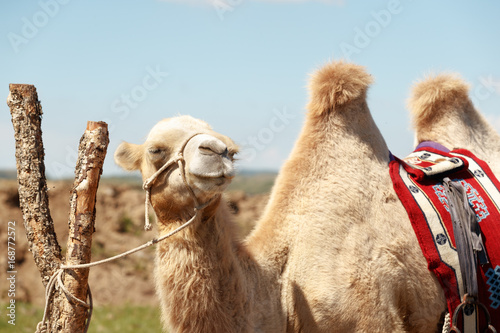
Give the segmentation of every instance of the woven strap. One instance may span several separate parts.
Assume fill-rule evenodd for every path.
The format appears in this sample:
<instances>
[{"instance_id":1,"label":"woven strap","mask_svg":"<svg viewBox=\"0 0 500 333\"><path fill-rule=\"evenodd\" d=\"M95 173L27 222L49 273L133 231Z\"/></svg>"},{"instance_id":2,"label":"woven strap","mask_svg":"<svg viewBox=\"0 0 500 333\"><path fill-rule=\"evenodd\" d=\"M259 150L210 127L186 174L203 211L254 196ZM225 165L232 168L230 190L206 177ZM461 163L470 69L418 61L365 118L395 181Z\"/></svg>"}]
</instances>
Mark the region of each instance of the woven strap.
<instances>
[{"instance_id":1,"label":"woven strap","mask_svg":"<svg viewBox=\"0 0 500 333\"><path fill-rule=\"evenodd\" d=\"M447 196L450 213L452 219L454 236L464 285L464 292L477 300L478 294L477 270L479 253L481 258L487 258L485 247L481 237L481 231L475 213L469 203L466 191L460 183L451 181L447 176L443 181Z\"/></svg>"}]
</instances>

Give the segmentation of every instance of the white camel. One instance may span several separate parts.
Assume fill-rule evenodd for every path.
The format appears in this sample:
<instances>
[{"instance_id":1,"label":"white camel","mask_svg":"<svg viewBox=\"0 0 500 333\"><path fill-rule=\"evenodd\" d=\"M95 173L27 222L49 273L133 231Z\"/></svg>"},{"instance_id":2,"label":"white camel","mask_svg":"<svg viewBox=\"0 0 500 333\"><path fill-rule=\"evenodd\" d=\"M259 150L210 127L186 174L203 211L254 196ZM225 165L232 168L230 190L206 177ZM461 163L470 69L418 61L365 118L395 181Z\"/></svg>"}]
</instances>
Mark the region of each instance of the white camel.
<instances>
[{"instance_id":1,"label":"white camel","mask_svg":"<svg viewBox=\"0 0 500 333\"><path fill-rule=\"evenodd\" d=\"M221 194L234 175L232 157L237 148L229 138L213 131L208 124L188 116L166 119L155 125L142 145L122 143L115 153L115 161L126 170L140 170L144 179L156 178L151 183L151 202L157 216L160 235L166 234L193 216L197 205L195 222L171 238L158 244L155 277L165 328L172 332L434 332L446 307L443 292L438 282L428 269L405 211L394 191L388 170L389 150L370 114L366 101L366 93L372 78L362 67L341 62L332 62L319 69L311 78L308 111L303 129L288 160L280 172L266 208L252 233L242 242L237 241L229 211ZM173 164L179 151L184 158Z\"/></svg>"}]
</instances>

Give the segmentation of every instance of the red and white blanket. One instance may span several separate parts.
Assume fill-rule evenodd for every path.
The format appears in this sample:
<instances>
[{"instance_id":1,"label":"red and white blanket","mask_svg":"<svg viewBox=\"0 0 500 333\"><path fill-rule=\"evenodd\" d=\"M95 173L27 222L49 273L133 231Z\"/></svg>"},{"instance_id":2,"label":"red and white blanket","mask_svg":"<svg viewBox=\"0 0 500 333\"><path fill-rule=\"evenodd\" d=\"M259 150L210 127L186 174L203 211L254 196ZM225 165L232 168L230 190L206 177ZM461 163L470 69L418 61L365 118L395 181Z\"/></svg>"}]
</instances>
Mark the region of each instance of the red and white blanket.
<instances>
[{"instance_id":1,"label":"red and white blanket","mask_svg":"<svg viewBox=\"0 0 500 333\"><path fill-rule=\"evenodd\" d=\"M447 299L449 313L453 314L462 301L464 293L459 263L447 199L442 181L445 176L461 184L466 190L469 203L474 210L481 230L481 234L489 260L488 264L478 265L478 275L479 301L488 309L491 319L491 323L495 328L500 329L500 184L486 163L480 160L467 150L459 149L451 151L436 143L424 142L414 152L403 160L393 157L390 163L390 172L394 187L407 212L423 253L427 260L429 270L433 272L441 284ZM483 332L486 328L484 311L473 305L464 308L457 321L462 332Z\"/></svg>"}]
</instances>

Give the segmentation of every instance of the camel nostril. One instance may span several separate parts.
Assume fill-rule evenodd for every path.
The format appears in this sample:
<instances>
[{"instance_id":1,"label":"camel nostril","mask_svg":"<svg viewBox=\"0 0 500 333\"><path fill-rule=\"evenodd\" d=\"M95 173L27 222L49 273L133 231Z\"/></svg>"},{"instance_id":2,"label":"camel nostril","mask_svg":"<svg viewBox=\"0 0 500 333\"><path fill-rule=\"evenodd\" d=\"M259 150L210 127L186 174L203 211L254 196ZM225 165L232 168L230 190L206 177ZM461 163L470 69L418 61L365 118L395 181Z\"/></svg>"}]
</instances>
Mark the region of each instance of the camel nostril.
<instances>
[{"instance_id":1,"label":"camel nostril","mask_svg":"<svg viewBox=\"0 0 500 333\"><path fill-rule=\"evenodd\" d=\"M201 153L205 155L212 155L217 154L216 152L211 149L212 148L206 147L201 146L198 148Z\"/></svg>"},{"instance_id":2,"label":"camel nostril","mask_svg":"<svg viewBox=\"0 0 500 333\"><path fill-rule=\"evenodd\" d=\"M201 153L205 155L224 155L228 150L226 145L221 142L217 140L208 140L206 141L201 143L198 148L200 152Z\"/></svg>"}]
</instances>

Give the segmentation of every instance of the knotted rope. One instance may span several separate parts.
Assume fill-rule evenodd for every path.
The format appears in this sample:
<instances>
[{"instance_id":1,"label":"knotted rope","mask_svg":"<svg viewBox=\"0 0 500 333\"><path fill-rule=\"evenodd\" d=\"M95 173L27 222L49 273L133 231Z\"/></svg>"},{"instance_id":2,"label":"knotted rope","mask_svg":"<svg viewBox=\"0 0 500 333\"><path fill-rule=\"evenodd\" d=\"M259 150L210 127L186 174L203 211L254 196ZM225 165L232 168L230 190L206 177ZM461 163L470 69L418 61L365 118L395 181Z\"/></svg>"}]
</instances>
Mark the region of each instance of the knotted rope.
<instances>
[{"instance_id":1,"label":"knotted rope","mask_svg":"<svg viewBox=\"0 0 500 333\"><path fill-rule=\"evenodd\" d=\"M72 295L64 285L62 278L65 269L77 269L88 268L110 262L124 257L147 248L172 236L186 228L196 220L199 212L209 205L213 201L214 197L205 203L200 205L198 200L193 190L187 181L185 174L184 161L183 152L188 142L195 136L201 133L197 133L188 138L183 144L179 152L150 177L144 181L143 188L146 192L145 213L145 230L151 230L151 225L149 218L148 210L150 202L150 190L154 181L166 170L172 165L177 164L179 168L183 182L194 202L194 214L190 219L174 230L160 237L155 238L140 246L115 256L91 263L74 265L62 265L52 274L46 287L45 298L46 298L43 319L37 325L35 333L45 333L50 332L49 311L55 289L59 288L73 301L87 308L89 312L84 332L86 333L90 324L93 308L93 301L89 285L87 289L87 293L88 303Z\"/></svg>"},{"instance_id":2,"label":"knotted rope","mask_svg":"<svg viewBox=\"0 0 500 333\"><path fill-rule=\"evenodd\" d=\"M36 333L46 333L50 326L48 322L46 324L46 319L48 315L48 310L54 289L60 287L65 294L67 296L74 301L87 308L89 312L84 332L87 332L90 322L92 314L93 308L93 302L92 295L90 290L90 286L87 287L87 296L89 300L88 304L74 296L69 291L64 285L62 281L62 276L64 269L69 268L79 268L78 265L68 266L62 265L51 277L47 285L45 294L46 300L45 304L44 315L42 321L37 324Z\"/></svg>"},{"instance_id":3,"label":"knotted rope","mask_svg":"<svg viewBox=\"0 0 500 333\"><path fill-rule=\"evenodd\" d=\"M449 312L446 312L445 319L444 317L444 322L443 326L442 333L450 333L451 325L451 317Z\"/></svg>"}]
</instances>

